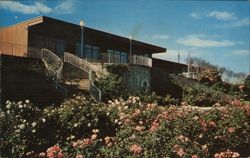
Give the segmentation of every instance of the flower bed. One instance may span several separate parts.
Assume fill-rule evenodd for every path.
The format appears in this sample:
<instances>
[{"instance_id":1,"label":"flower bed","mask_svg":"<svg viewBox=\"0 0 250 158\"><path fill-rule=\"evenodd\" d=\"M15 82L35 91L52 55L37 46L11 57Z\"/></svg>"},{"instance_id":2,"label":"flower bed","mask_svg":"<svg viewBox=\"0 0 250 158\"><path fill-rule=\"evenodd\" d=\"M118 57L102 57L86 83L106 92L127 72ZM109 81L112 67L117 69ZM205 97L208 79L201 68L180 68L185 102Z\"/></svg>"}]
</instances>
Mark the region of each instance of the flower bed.
<instances>
[{"instance_id":1,"label":"flower bed","mask_svg":"<svg viewBox=\"0 0 250 158\"><path fill-rule=\"evenodd\" d=\"M229 157L250 156L249 150L243 150L250 146L249 125L250 107L240 102L234 102L222 109L213 108L212 110L204 112L190 109L181 109L174 106L158 106L157 103L148 103L143 101L138 97L130 97L126 100L118 100L110 101L106 104L98 104L87 99L83 96L76 96L75 98L67 100L59 107L50 107L43 109L38 109L28 101L15 103L13 102L6 102L6 106L0 116L0 157L7 157L75 157L79 158L96 157L199 157Z\"/></svg>"}]
</instances>

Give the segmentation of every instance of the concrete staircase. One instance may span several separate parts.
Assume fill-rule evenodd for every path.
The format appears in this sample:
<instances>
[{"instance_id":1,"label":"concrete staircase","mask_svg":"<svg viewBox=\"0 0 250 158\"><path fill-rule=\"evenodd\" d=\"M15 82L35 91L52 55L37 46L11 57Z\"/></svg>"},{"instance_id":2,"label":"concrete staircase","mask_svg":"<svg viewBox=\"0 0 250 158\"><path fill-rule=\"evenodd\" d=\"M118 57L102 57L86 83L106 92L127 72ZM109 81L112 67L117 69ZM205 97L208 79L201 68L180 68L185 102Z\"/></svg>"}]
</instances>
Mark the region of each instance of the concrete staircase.
<instances>
[{"instance_id":1,"label":"concrete staircase","mask_svg":"<svg viewBox=\"0 0 250 158\"><path fill-rule=\"evenodd\" d=\"M93 64L89 62L88 61L78 57L75 55L65 52L64 55L64 63L67 63L73 66L78 69L84 71L82 72L88 73L88 79L87 78L83 78L81 79L83 80L78 82L80 83L78 87L84 89L88 88L90 96L97 101L101 101L101 95L102 93L100 89L94 84L95 76L93 73L94 71L97 77L103 74L103 72L102 68L98 65ZM89 79L89 81L87 80ZM89 83L89 86L88 84Z\"/></svg>"},{"instance_id":2,"label":"concrete staircase","mask_svg":"<svg viewBox=\"0 0 250 158\"><path fill-rule=\"evenodd\" d=\"M73 93L77 91L82 92L80 91L86 92L90 91L89 90L90 85L89 74L78 68L68 63L64 63L63 70L63 78L62 83L69 89L69 93Z\"/></svg>"}]
</instances>

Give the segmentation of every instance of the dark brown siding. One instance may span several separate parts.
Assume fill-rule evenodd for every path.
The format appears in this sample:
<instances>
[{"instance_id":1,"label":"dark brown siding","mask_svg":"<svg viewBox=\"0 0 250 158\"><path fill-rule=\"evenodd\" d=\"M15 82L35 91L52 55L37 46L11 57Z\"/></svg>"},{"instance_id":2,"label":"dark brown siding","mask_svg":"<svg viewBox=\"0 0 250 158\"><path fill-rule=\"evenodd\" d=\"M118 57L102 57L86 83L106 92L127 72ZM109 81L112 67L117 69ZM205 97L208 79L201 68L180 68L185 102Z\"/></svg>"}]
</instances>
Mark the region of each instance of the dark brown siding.
<instances>
[{"instance_id":1,"label":"dark brown siding","mask_svg":"<svg viewBox=\"0 0 250 158\"><path fill-rule=\"evenodd\" d=\"M80 43L81 37L81 29L79 25L74 24L47 17L44 17L44 22L38 25L33 25L35 26L30 27L29 32L30 32L29 39L29 44L35 35L39 35L43 36L45 41L49 38L59 39L60 40L64 40L66 44L66 51L75 54L75 47L77 42ZM84 27L84 43L89 45L96 46L100 48L100 53L104 53L107 52L107 49L119 50L120 51L129 52L129 45L130 43L128 38L123 37L108 33L93 29ZM165 52L167 49L160 47L134 40L132 42L132 54L150 54L154 53Z\"/></svg>"},{"instance_id":2,"label":"dark brown siding","mask_svg":"<svg viewBox=\"0 0 250 158\"><path fill-rule=\"evenodd\" d=\"M155 68L161 69L163 71L167 73L176 73L174 74L178 73L187 72L187 65L185 64L177 63L169 61L153 58L152 61L152 67Z\"/></svg>"}]
</instances>

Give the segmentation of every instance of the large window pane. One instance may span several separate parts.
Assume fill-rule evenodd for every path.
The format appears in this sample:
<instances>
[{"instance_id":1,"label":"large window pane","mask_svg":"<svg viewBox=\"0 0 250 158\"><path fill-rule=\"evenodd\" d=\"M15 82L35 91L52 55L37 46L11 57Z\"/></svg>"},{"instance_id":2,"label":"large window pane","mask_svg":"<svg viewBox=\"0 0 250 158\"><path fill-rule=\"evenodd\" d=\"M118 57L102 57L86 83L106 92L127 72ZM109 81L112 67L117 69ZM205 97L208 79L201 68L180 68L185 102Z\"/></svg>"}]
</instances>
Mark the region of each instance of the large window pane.
<instances>
[{"instance_id":1,"label":"large window pane","mask_svg":"<svg viewBox=\"0 0 250 158\"><path fill-rule=\"evenodd\" d=\"M84 51L85 57L87 60L92 58L91 53L91 46L89 45L85 45L85 50Z\"/></svg>"},{"instance_id":2,"label":"large window pane","mask_svg":"<svg viewBox=\"0 0 250 158\"><path fill-rule=\"evenodd\" d=\"M99 47L93 46L92 49L92 58L95 59L99 59Z\"/></svg>"}]
</instances>

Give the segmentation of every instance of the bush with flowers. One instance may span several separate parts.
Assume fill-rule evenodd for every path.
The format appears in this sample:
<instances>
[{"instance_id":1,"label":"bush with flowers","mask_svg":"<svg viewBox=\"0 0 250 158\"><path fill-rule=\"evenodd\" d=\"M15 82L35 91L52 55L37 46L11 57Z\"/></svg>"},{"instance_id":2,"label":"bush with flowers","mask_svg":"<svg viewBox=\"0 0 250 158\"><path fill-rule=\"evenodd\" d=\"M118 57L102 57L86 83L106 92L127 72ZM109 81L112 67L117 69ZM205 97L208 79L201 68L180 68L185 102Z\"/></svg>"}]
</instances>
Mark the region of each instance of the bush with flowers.
<instances>
[{"instance_id":1,"label":"bush with flowers","mask_svg":"<svg viewBox=\"0 0 250 158\"><path fill-rule=\"evenodd\" d=\"M249 124L250 112L249 106L239 101L235 101L225 107L213 108L207 111L197 110L175 106L160 106L155 102L145 102L139 97L130 97L126 100L118 99L105 103L99 104L82 96L75 96L74 98L66 100L60 107L49 107L42 109L35 108L31 103L19 103L7 102L6 107L1 114L0 124L1 128L0 143L0 157L74 157L78 158L107 157L210 157L221 157L221 155L229 155L237 157L250 155L249 150L245 150L250 146L250 128ZM26 105L20 109L19 105ZM33 129L37 130L34 133ZM26 120L23 124L24 119Z\"/></svg>"},{"instance_id":2,"label":"bush with flowers","mask_svg":"<svg viewBox=\"0 0 250 158\"><path fill-rule=\"evenodd\" d=\"M46 143L46 140L40 139L39 135L41 135L41 129L44 123L41 113L41 110L33 106L28 99L24 102L20 101L21 102L13 102L7 101L5 107L4 112L1 112L0 125L0 156L6 157L10 156L16 157L20 157L26 153L24 152L32 149L29 147L34 147L38 149L39 145Z\"/></svg>"}]
</instances>

